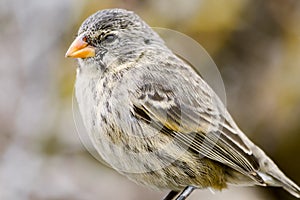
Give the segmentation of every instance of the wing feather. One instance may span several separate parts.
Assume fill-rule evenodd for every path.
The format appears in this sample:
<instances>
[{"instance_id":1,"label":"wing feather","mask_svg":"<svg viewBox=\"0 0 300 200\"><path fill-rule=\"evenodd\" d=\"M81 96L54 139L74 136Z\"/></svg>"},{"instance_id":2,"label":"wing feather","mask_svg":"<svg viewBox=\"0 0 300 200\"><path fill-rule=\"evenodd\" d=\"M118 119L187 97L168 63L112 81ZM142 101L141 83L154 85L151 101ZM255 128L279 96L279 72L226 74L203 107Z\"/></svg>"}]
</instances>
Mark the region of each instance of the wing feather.
<instances>
[{"instance_id":1,"label":"wing feather","mask_svg":"<svg viewBox=\"0 0 300 200\"><path fill-rule=\"evenodd\" d=\"M202 156L206 157L224 164L242 173L251 177L258 182L263 183L262 179L256 172L259 167L258 162L248 146L240 136L232 119L227 117L230 114L217 110L221 102L216 95L212 92L212 96L207 98L211 100L196 99L197 96L190 95L183 91L178 91L182 96L178 97L171 88L166 88L162 85L151 84L151 86L144 84L145 88L140 87L138 92L132 97L132 104L149 117L141 116L142 118L151 119L150 125L154 126L162 132L176 138L182 145L186 145L188 148ZM139 117L139 112L135 114ZM142 96L136 96L142 93Z\"/></svg>"}]
</instances>

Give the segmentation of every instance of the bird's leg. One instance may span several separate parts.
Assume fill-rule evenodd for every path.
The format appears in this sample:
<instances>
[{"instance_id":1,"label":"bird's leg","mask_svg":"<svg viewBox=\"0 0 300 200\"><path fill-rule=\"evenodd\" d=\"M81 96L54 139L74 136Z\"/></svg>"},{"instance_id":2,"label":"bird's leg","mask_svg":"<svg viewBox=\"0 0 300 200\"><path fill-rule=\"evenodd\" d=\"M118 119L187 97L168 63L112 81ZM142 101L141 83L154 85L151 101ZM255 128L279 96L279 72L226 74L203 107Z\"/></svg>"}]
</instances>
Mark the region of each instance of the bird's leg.
<instances>
[{"instance_id":1,"label":"bird's leg","mask_svg":"<svg viewBox=\"0 0 300 200\"><path fill-rule=\"evenodd\" d=\"M175 191L174 190L170 191L166 197L165 196L163 200L171 200L175 198L173 197L176 197L179 193L179 191Z\"/></svg>"},{"instance_id":2,"label":"bird's leg","mask_svg":"<svg viewBox=\"0 0 300 200\"><path fill-rule=\"evenodd\" d=\"M192 186L188 186L183 190L182 191L179 195L179 191L173 191L173 190L168 193L168 195L162 200L173 200L178 194L178 197L174 200L185 200L192 192L195 188Z\"/></svg>"},{"instance_id":3,"label":"bird's leg","mask_svg":"<svg viewBox=\"0 0 300 200\"><path fill-rule=\"evenodd\" d=\"M192 186L187 186L178 196L176 199L177 200L184 200L192 193L195 188Z\"/></svg>"}]
</instances>

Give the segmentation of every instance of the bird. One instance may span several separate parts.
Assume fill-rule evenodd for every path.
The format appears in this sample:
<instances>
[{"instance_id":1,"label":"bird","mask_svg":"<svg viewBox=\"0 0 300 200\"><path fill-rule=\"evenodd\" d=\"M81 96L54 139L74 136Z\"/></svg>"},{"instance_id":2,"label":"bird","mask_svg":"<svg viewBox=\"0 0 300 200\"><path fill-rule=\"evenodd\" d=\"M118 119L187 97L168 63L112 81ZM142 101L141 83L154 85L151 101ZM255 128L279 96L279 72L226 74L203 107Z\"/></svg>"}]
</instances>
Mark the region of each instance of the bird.
<instances>
[{"instance_id":1,"label":"bird","mask_svg":"<svg viewBox=\"0 0 300 200\"><path fill-rule=\"evenodd\" d=\"M221 190L226 188L230 185L252 185L281 187L295 197L300 198L300 187L287 177L268 156L245 135L237 125L216 93L212 89L193 68L190 64L172 52L166 45L163 39L144 21L132 11L118 8L100 10L88 17L81 25L75 39L70 46L65 56L78 59L75 87L75 94L84 125L95 148L102 158L106 162L114 169L131 180L146 187L171 190L165 199L186 199L196 189L206 189Z\"/></svg>"}]
</instances>

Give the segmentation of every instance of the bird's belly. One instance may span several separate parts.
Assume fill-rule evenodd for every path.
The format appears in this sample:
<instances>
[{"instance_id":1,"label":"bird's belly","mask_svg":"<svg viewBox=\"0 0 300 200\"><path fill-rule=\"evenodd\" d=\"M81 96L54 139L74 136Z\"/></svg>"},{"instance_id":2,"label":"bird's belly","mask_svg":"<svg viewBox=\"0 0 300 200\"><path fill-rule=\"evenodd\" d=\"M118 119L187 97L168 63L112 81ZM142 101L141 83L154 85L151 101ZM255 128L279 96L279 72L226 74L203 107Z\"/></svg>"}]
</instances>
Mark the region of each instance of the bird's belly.
<instances>
[{"instance_id":1,"label":"bird's belly","mask_svg":"<svg viewBox=\"0 0 300 200\"><path fill-rule=\"evenodd\" d=\"M94 138L94 143L97 150L102 157L109 165L120 173L126 176L137 183L159 189L165 189L180 190L188 185L192 185L201 188L211 187L217 189L221 189L226 187L226 182L225 171L223 167L217 163L206 158L202 158L198 155L180 146L169 141L169 137L165 138L161 137L162 138L157 137L147 142L147 139L142 141L135 139L130 140L119 136L123 133L112 132L110 133L104 131L100 134L106 135L100 139ZM160 144L166 144L159 147L154 143L160 140Z\"/></svg>"}]
</instances>

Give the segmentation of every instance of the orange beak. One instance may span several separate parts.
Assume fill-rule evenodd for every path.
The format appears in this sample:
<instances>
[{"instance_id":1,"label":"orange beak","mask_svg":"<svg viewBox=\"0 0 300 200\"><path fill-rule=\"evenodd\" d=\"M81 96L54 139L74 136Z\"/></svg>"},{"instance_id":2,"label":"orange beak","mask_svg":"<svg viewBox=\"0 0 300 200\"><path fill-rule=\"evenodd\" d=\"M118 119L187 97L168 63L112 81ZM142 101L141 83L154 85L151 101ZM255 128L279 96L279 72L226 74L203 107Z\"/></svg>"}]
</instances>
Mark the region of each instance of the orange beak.
<instances>
[{"instance_id":1,"label":"orange beak","mask_svg":"<svg viewBox=\"0 0 300 200\"><path fill-rule=\"evenodd\" d=\"M68 50L66 53L65 57L79 58L83 58L94 57L95 55L95 48L89 45L86 41L86 38L83 34L79 36L73 41Z\"/></svg>"}]
</instances>

